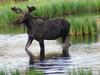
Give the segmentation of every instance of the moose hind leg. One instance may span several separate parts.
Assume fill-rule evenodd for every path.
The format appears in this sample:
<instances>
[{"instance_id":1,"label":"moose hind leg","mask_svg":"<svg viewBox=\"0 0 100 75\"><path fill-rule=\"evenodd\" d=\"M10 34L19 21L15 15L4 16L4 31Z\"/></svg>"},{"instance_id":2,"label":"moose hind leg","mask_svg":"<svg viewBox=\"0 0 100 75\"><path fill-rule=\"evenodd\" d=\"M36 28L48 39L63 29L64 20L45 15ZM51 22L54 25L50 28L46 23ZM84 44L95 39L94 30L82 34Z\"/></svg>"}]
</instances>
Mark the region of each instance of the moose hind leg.
<instances>
[{"instance_id":1,"label":"moose hind leg","mask_svg":"<svg viewBox=\"0 0 100 75\"><path fill-rule=\"evenodd\" d=\"M33 40L34 39L29 37L27 43L25 47L25 52L26 50L27 55L29 55L29 59L30 57L29 62L30 66L32 64L34 64L34 56L28 49L28 48L31 44Z\"/></svg>"},{"instance_id":2,"label":"moose hind leg","mask_svg":"<svg viewBox=\"0 0 100 75\"><path fill-rule=\"evenodd\" d=\"M69 54L69 50L68 50L70 45L69 42L69 40L67 36L64 40L63 48L62 53L62 57L69 57L70 55Z\"/></svg>"},{"instance_id":3,"label":"moose hind leg","mask_svg":"<svg viewBox=\"0 0 100 75\"><path fill-rule=\"evenodd\" d=\"M45 55L44 44L44 39L43 41L39 41L40 49L41 47L40 52L40 61L43 61L45 59Z\"/></svg>"}]
</instances>

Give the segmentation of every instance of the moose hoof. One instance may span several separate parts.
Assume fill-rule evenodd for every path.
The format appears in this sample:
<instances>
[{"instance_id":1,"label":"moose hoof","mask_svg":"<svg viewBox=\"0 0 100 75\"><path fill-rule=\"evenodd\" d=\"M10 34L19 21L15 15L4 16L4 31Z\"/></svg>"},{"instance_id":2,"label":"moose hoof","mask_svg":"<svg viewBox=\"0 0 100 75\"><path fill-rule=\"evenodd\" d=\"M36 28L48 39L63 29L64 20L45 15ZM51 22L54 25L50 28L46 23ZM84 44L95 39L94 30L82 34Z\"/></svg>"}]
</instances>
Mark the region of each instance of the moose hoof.
<instances>
[{"instance_id":1,"label":"moose hoof","mask_svg":"<svg viewBox=\"0 0 100 75\"><path fill-rule=\"evenodd\" d=\"M62 53L62 57L70 57L70 54L68 53Z\"/></svg>"},{"instance_id":2,"label":"moose hoof","mask_svg":"<svg viewBox=\"0 0 100 75\"><path fill-rule=\"evenodd\" d=\"M45 59L45 57L40 57L40 61L43 62Z\"/></svg>"}]
</instances>

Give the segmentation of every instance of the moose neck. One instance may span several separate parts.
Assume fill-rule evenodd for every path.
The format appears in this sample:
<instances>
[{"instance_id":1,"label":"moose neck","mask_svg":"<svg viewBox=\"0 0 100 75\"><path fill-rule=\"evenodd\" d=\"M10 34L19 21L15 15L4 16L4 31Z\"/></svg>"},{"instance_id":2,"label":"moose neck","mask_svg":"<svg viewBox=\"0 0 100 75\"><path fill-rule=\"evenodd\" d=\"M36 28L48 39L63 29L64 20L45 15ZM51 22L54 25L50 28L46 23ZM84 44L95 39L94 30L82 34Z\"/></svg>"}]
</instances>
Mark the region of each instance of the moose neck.
<instances>
[{"instance_id":1,"label":"moose neck","mask_svg":"<svg viewBox=\"0 0 100 75\"><path fill-rule=\"evenodd\" d=\"M32 16L31 16L25 20L24 23L27 28L30 29L33 27L34 23L33 18L32 20Z\"/></svg>"}]
</instances>

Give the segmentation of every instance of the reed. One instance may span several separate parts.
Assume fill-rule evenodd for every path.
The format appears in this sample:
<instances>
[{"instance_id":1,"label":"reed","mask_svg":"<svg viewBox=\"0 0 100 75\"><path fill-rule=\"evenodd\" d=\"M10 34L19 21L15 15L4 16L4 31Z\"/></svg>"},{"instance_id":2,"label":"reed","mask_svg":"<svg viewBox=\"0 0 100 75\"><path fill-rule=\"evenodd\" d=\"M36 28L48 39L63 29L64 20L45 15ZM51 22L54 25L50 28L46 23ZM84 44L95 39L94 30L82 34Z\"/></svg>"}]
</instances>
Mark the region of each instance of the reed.
<instances>
[{"instance_id":1,"label":"reed","mask_svg":"<svg viewBox=\"0 0 100 75\"><path fill-rule=\"evenodd\" d=\"M11 11L11 7L14 6L19 7L23 9L26 9L26 6L29 5L31 6L32 5L37 7L37 10L32 13L33 15L38 16L48 17L51 18L63 16L64 18L66 14L67 15L68 15L70 16L67 16L69 20L71 23L71 29L70 34L73 35L77 35L75 34L79 35L90 34L95 34L97 32L96 23L94 19L93 20L93 16L92 18L87 16L88 17L84 16L79 16L79 14L95 12L96 12L96 13L100 11L100 0L74 0L75 1L71 0L60 0L54 1L56 0L50 0L48 3L48 0L30 0L26 2L16 3L13 2L13 0L10 4L9 2L5 4L1 4L0 7L0 28L8 29L3 32L9 31L7 32L11 32L15 30L11 24L15 19L17 15L16 13L15 15L15 13ZM25 28L19 28L19 31L17 32L23 32L23 30L21 30ZM78 14L77 16L72 15L72 16L69 15L70 14Z\"/></svg>"},{"instance_id":2,"label":"reed","mask_svg":"<svg viewBox=\"0 0 100 75\"><path fill-rule=\"evenodd\" d=\"M39 72L35 70L31 70L27 72L26 72L23 74L18 70L14 71L12 71L8 73L9 72L1 71L0 70L0 75L45 75L41 72ZM80 69L81 68L78 69L68 70L66 74L64 75L93 75L93 71L90 69L82 69L84 68Z\"/></svg>"},{"instance_id":3,"label":"reed","mask_svg":"<svg viewBox=\"0 0 100 75\"><path fill-rule=\"evenodd\" d=\"M17 3L16 3L11 0L10 0L10 4L8 1L8 4L18 6L20 5L22 7L25 5L35 5L39 10L40 8L39 12L37 9L36 13L43 13L39 16L44 16L45 13L47 17L47 15L50 17L57 15L55 16L61 16L65 14L76 14L89 13L94 12L92 13L99 12L100 12L100 0L73 0L75 1L71 0L49 0L51 1L45 0L40 0L42 1L38 0L30 0L25 2ZM52 15L49 14L52 13Z\"/></svg>"},{"instance_id":4,"label":"reed","mask_svg":"<svg viewBox=\"0 0 100 75\"><path fill-rule=\"evenodd\" d=\"M23 74L21 73L22 72L18 70L14 71L7 72L4 70L0 71L0 75L44 75L42 72L38 72L38 71L31 69L33 70L28 71Z\"/></svg>"},{"instance_id":5,"label":"reed","mask_svg":"<svg viewBox=\"0 0 100 75\"><path fill-rule=\"evenodd\" d=\"M45 16L45 15L49 17L62 16L72 14L70 15L77 14L92 13L96 13L100 12L100 1L98 0L91 0L93 1L89 0L73 0L75 1L71 0L55 0L57 1L53 0L51 0L48 2L47 0L43 0L37 3L36 4L37 7L40 11L37 10L36 13L39 13L37 14L42 13L38 16Z\"/></svg>"},{"instance_id":6,"label":"reed","mask_svg":"<svg viewBox=\"0 0 100 75\"><path fill-rule=\"evenodd\" d=\"M4 71L0 71L0 75L5 75L5 72Z\"/></svg>"},{"instance_id":7,"label":"reed","mask_svg":"<svg viewBox=\"0 0 100 75\"><path fill-rule=\"evenodd\" d=\"M86 69L75 69L71 71L68 71L68 74L65 75L93 75L93 74L92 70Z\"/></svg>"},{"instance_id":8,"label":"reed","mask_svg":"<svg viewBox=\"0 0 100 75\"><path fill-rule=\"evenodd\" d=\"M71 14L76 14L91 13L96 13L100 12L100 1L98 0L91 0L93 1L89 0L73 0L75 1L71 0L55 0L57 1L53 0L48 1L46 0L41 0L43 1L39 1L37 4L35 0L34 3L35 1L37 8L38 6L42 8L39 12L37 10L37 13L42 13L41 16L44 16L45 12L49 17L55 16L53 17L58 16L59 16ZM48 15L48 14L52 13L52 15ZM46 12L49 10L51 12ZM43 10L44 9L46 10Z\"/></svg>"},{"instance_id":9,"label":"reed","mask_svg":"<svg viewBox=\"0 0 100 75\"><path fill-rule=\"evenodd\" d=\"M66 18L70 21L71 24L70 35L87 35L96 34L97 33L97 29L95 19L95 17L91 16L87 16L83 15L85 16L70 16Z\"/></svg>"}]
</instances>

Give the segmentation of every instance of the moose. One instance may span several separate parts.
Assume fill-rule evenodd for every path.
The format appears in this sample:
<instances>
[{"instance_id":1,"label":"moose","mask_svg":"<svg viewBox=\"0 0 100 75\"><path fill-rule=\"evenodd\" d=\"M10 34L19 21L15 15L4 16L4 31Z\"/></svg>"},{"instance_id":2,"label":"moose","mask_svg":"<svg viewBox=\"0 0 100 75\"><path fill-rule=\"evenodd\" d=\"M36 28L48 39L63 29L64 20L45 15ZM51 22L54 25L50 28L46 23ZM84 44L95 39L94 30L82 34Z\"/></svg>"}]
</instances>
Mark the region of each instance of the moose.
<instances>
[{"instance_id":1,"label":"moose","mask_svg":"<svg viewBox=\"0 0 100 75\"><path fill-rule=\"evenodd\" d=\"M11 10L18 14L19 14L19 15L14 22L15 25L20 26L18 25L23 24L25 27L26 25L28 37L27 45L26 43L25 50L28 55L29 55L30 59L30 64L33 64L34 62L34 56L28 49L28 48L31 44L34 39L38 41L40 46L40 61L43 61L45 58L45 49L44 40L54 40L58 38L62 38L63 44L62 57L67 57L71 56L69 54L68 48L69 50L69 42L68 37L70 29L70 24L69 22L65 20L60 18L61 19L57 18L59 19L45 19L41 17L36 17L31 15L32 11L36 10L36 7L32 6L27 6L28 10L23 11L22 9L14 7L11 8Z\"/></svg>"}]
</instances>

